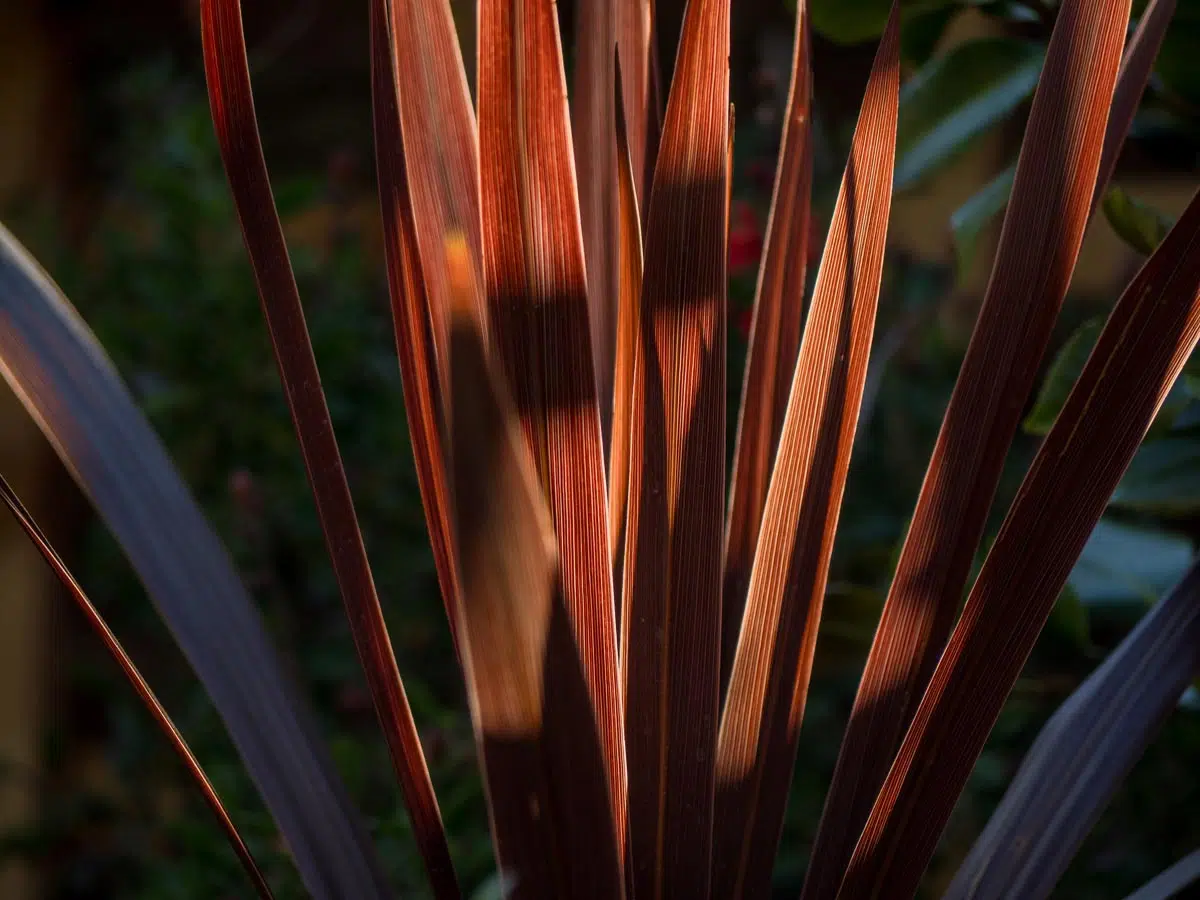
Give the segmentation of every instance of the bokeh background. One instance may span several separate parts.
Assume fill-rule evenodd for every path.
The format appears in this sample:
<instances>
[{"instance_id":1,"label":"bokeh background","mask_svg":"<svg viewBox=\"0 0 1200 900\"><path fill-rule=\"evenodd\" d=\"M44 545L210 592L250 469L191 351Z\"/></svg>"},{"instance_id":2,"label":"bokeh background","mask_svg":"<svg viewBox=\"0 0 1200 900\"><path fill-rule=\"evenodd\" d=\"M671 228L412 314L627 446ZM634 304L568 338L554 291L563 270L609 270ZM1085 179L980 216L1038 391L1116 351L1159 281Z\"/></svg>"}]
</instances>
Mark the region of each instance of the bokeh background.
<instances>
[{"instance_id":1,"label":"bokeh background","mask_svg":"<svg viewBox=\"0 0 1200 900\"><path fill-rule=\"evenodd\" d=\"M194 0L0 0L0 215L40 257L102 339L234 556L296 678L316 705L339 767L368 820L399 894L424 895L419 865L326 558L208 119ZM907 4L896 195L875 346L775 884L780 898L797 892L851 700L928 455L987 281L1012 165L1056 6L1053 0L926 0ZM493 866L469 720L436 586L410 455L386 297L371 156L366 4L323 0L246 0L245 17L263 137L333 415L395 643L464 882L485 887ZM8 520L0 521L0 896L15 900L129 897L204 900L248 895L234 856L119 673ZM954 871L1043 722L1189 563L1200 528L1200 370L1188 369L1082 558L974 771L925 883L931 897ZM1200 181L1200 1L1182 0L1109 196L1086 241L1051 354L994 509L993 531L1088 348L1094 326ZM122 558L6 389L0 388L0 470L20 488L175 715L284 898L304 896L285 853L216 716ZM1119 898L1200 843L1200 708L1188 693L1106 812L1057 890L1062 898ZM790 65L794 3L734 3L735 182L730 241L730 401L735 404ZM818 255L887 0L813 0L816 137L813 258ZM661 61L671 65L683 0L659 0ZM453 0L465 46L473 46L473 4ZM574 2L559 0L569 72Z\"/></svg>"}]
</instances>

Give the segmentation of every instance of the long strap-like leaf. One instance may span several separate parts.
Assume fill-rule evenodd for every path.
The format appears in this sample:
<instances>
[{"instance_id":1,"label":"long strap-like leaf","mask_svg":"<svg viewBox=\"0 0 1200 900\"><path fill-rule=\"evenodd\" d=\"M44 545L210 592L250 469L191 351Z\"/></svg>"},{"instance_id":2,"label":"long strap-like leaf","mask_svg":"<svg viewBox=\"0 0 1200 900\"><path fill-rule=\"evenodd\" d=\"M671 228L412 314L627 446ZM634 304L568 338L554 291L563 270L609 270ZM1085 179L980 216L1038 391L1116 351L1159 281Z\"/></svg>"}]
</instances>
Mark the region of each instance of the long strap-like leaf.
<instances>
[{"instance_id":1,"label":"long strap-like leaf","mask_svg":"<svg viewBox=\"0 0 1200 900\"><path fill-rule=\"evenodd\" d=\"M722 671L724 684L731 669L745 606L745 595L786 408L804 323L812 161L810 109L811 81L807 4L801 1L797 6L791 80L776 181L752 318L730 489L730 509L725 540L725 567L723 597Z\"/></svg>"},{"instance_id":2,"label":"long strap-like leaf","mask_svg":"<svg viewBox=\"0 0 1200 900\"><path fill-rule=\"evenodd\" d=\"M1126 136L1129 132L1169 24L1175 12L1177 0L1150 0L1143 12L1139 24L1124 53L1110 110L1108 124L1092 201L1092 213L1101 201L1115 170Z\"/></svg>"},{"instance_id":3,"label":"long strap-like leaf","mask_svg":"<svg viewBox=\"0 0 1200 900\"><path fill-rule=\"evenodd\" d=\"M1048 721L1026 757L1001 802L944 895L944 900L999 900L1013 896L1037 900L1047 897L1105 806L1177 702L1179 696L1200 669L1200 564L1194 564L1182 581L1140 620L1139 624Z\"/></svg>"},{"instance_id":4,"label":"long strap-like leaf","mask_svg":"<svg viewBox=\"0 0 1200 900\"><path fill-rule=\"evenodd\" d=\"M460 617L471 709L484 770L496 852L504 881L512 885L511 896L539 900L566 898L617 900L624 894L619 845L608 789L607 767L579 651L559 587L553 527L521 427L501 373L490 364L469 289L451 310L451 433L456 519L462 583ZM453 282L470 288L466 255L450 240Z\"/></svg>"},{"instance_id":5,"label":"long strap-like leaf","mask_svg":"<svg viewBox=\"0 0 1200 900\"><path fill-rule=\"evenodd\" d=\"M1182 897L1185 889L1200 879L1200 850L1195 850L1183 858L1126 898L1126 900L1167 900L1174 897Z\"/></svg>"},{"instance_id":6,"label":"long strap-like leaf","mask_svg":"<svg viewBox=\"0 0 1200 900\"><path fill-rule=\"evenodd\" d=\"M286 398L291 413L334 570L348 614L351 630L400 783L422 854L432 879L452 896L453 871L445 835L418 734L396 664L343 467L269 181L255 118L239 0L202 0L201 9L205 64L212 114L220 149L257 283Z\"/></svg>"},{"instance_id":7,"label":"long strap-like leaf","mask_svg":"<svg viewBox=\"0 0 1200 900\"><path fill-rule=\"evenodd\" d=\"M373 125L387 273L406 414L416 471L436 568L451 630L457 647L456 600L458 588L444 439L445 422L442 399L446 384L447 347L439 353L436 333L446 331L447 298L436 301L428 289L417 238L416 216L411 198L406 156L402 148L401 121L397 100L400 77L396 70L394 42L388 39L387 0L372 0L371 35ZM432 264L446 266L440 248ZM444 225L431 224L429 228L454 227L448 220Z\"/></svg>"},{"instance_id":8,"label":"long strap-like leaf","mask_svg":"<svg viewBox=\"0 0 1200 900\"><path fill-rule=\"evenodd\" d=\"M631 880L638 900L709 897L716 731L719 706L720 559L725 470L725 352L729 10L729 0L690 0L687 7L648 212L641 319L635 354L632 433L622 612L622 665L630 791Z\"/></svg>"},{"instance_id":9,"label":"long strap-like leaf","mask_svg":"<svg viewBox=\"0 0 1200 900\"><path fill-rule=\"evenodd\" d=\"M619 267L617 283L617 308L611 437L609 452L609 533L614 572L614 586L623 584L623 566L632 428L632 406L636 344L640 332L643 277L643 258L639 208L629 146L622 95L622 71L618 60L615 66L615 87L618 182L618 231Z\"/></svg>"},{"instance_id":10,"label":"long strap-like leaf","mask_svg":"<svg viewBox=\"0 0 1200 900\"><path fill-rule=\"evenodd\" d=\"M991 281L936 444L861 681L826 802L803 895L806 900L824 900L833 894L878 789L952 626L1007 453L1068 286L1088 218L1129 10L1128 0L1067 0L1060 10L1029 119Z\"/></svg>"},{"instance_id":11,"label":"long strap-like leaf","mask_svg":"<svg viewBox=\"0 0 1200 900\"><path fill-rule=\"evenodd\" d=\"M649 80L653 34L653 8L651 0L582 0L576 7L575 69L572 102L574 153L579 176L580 208L587 265L589 308L603 434L609 439L614 406L620 401L613 393L622 268L623 214L618 182L625 163L614 139L617 125L614 98L615 66L620 64L624 73L617 102L624 106L626 150L634 177L635 199L641 197L647 151L648 117L652 103Z\"/></svg>"},{"instance_id":12,"label":"long strap-like leaf","mask_svg":"<svg viewBox=\"0 0 1200 900\"><path fill-rule=\"evenodd\" d=\"M1200 337L1200 193L1120 298L1064 407L1040 449L978 577L860 837L839 894L843 898L909 896L915 890L948 817L1005 700L1081 550L1151 422Z\"/></svg>"},{"instance_id":13,"label":"long strap-like leaf","mask_svg":"<svg viewBox=\"0 0 1200 900\"><path fill-rule=\"evenodd\" d=\"M769 893L771 863L778 844L812 664L828 569L858 418L875 321L890 209L899 95L899 3L892 8L872 70L832 222L796 366L749 586L746 607L722 718L717 763L717 816L713 895L725 898L757 898Z\"/></svg>"},{"instance_id":14,"label":"long strap-like leaf","mask_svg":"<svg viewBox=\"0 0 1200 900\"><path fill-rule=\"evenodd\" d=\"M308 890L319 900L384 898L389 895L370 841L351 806L307 710L284 675L256 608L235 574L230 559L204 519L153 432L90 331L57 289L4 229L0 228L0 370L116 537L222 717L243 760L288 843Z\"/></svg>"},{"instance_id":15,"label":"long strap-like leaf","mask_svg":"<svg viewBox=\"0 0 1200 900\"><path fill-rule=\"evenodd\" d=\"M388 17L391 55L398 106L400 112L405 164L411 175L408 184L416 242L439 357L445 355L446 315L450 287L446 281L445 237L453 231L464 240L477 285L483 283L478 130L449 0L370 0L391 7ZM448 573L443 573L439 559L439 581L448 603Z\"/></svg>"},{"instance_id":16,"label":"long strap-like leaf","mask_svg":"<svg viewBox=\"0 0 1200 900\"><path fill-rule=\"evenodd\" d=\"M269 900L273 895L268 883L225 808L218 794L185 740L143 676L63 560L6 480L0 474L0 497L29 539L33 543L101 640L153 718L160 731L166 736L211 810L260 897Z\"/></svg>"},{"instance_id":17,"label":"long strap-like leaf","mask_svg":"<svg viewBox=\"0 0 1200 900\"><path fill-rule=\"evenodd\" d=\"M623 848L626 796L625 759L617 675L615 607L609 547L606 482L587 304L587 285L560 43L554 6L541 0L484 0L480 5L479 105L486 290L493 346L513 394L554 526L560 554L561 586L571 629L577 641L604 748L619 846Z\"/></svg>"}]
</instances>

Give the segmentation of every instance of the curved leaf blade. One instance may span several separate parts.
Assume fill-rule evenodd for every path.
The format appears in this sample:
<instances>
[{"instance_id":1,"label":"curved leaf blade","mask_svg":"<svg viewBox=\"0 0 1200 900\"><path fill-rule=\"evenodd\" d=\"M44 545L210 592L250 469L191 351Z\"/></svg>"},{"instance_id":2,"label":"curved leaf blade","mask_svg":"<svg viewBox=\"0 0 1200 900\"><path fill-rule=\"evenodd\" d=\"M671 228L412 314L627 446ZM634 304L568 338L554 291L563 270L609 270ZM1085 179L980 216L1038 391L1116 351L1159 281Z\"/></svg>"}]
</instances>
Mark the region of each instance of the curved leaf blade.
<instances>
[{"instance_id":1,"label":"curved leaf blade","mask_svg":"<svg viewBox=\"0 0 1200 900\"><path fill-rule=\"evenodd\" d=\"M1200 565L1193 564L1179 584L1149 611L1135 628L1046 723L991 818L950 885L944 900L998 900L1015 895L1032 900L1048 897L1090 829L1200 667Z\"/></svg>"},{"instance_id":2,"label":"curved leaf blade","mask_svg":"<svg viewBox=\"0 0 1200 900\"><path fill-rule=\"evenodd\" d=\"M991 277L976 325L941 427L858 690L833 777L813 853L806 898L828 897L835 888L955 619L1004 462L1064 298L1085 231L1105 134L1105 116L1113 94L1129 10L1129 1L1065 0L1060 10L1031 110Z\"/></svg>"},{"instance_id":3,"label":"curved leaf blade","mask_svg":"<svg viewBox=\"0 0 1200 900\"><path fill-rule=\"evenodd\" d=\"M753 310L731 479L730 507L725 536L722 643L722 684L727 683L741 626L750 571L752 567L771 474L775 461L804 324L812 178L810 49L807 7L802 3L798 5L788 103L775 186Z\"/></svg>"},{"instance_id":4,"label":"curved leaf blade","mask_svg":"<svg viewBox=\"0 0 1200 900\"><path fill-rule=\"evenodd\" d=\"M159 729L168 739L188 774L196 784L259 895L264 900L272 900L273 895L268 883L225 808L214 787L183 737L149 685L84 590L4 477L0 474L0 498L88 621L91 628L99 637L151 715Z\"/></svg>"},{"instance_id":5,"label":"curved leaf blade","mask_svg":"<svg viewBox=\"0 0 1200 900\"><path fill-rule=\"evenodd\" d=\"M436 332L446 330L448 296L435 297L428 291L417 237L416 214L410 193L407 161L404 153L399 99L399 75L393 41L388 39L389 25L387 0L371 0L371 56L373 129L388 284L407 421L420 493L441 592L456 649L458 641L455 598L459 589L444 442L445 422L442 397L447 382L445 334L440 352ZM450 219L443 226L434 221L430 228L453 227ZM432 264L443 261L440 249Z\"/></svg>"},{"instance_id":6,"label":"curved leaf blade","mask_svg":"<svg viewBox=\"0 0 1200 900\"><path fill-rule=\"evenodd\" d=\"M201 0L201 29L210 105L221 154L257 284L284 391L356 647L427 869L435 883L446 885L447 897L457 896L449 850L418 733L396 663L343 466L269 180L255 116L239 0Z\"/></svg>"},{"instance_id":7,"label":"curved leaf blade","mask_svg":"<svg viewBox=\"0 0 1200 900\"><path fill-rule=\"evenodd\" d=\"M310 713L284 675L259 614L234 571L229 558L178 475L161 444L90 331L59 291L5 230L0 227L0 370L115 536L224 721L242 759L290 847L308 891L321 900L345 897L386 898L389 894L371 843L330 761Z\"/></svg>"},{"instance_id":8,"label":"curved leaf blade","mask_svg":"<svg viewBox=\"0 0 1200 900\"><path fill-rule=\"evenodd\" d=\"M724 502L726 244L729 130L729 0L690 0L687 6L647 217L641 320L635 352L631 455L624 568L621 657L629 776L630 891L642 900L670 897L708 898L712 833L713 769L719 701L721 524Z\"/></svg>"},{"instance_id":9,"label":"curved leaf blade","mask_svg":"<svg viewBox=\"0 0 1200 900\"><path fill-rule=\"evenodd\" d=\"M769 491L720 730L717 760L717 823L714 874L714 896L755 898L769 894L771 865L778 844L808 688L832 549L858 420L876 316L891 203L899 85L899 6L896 2L878 48L833 217L796 366Z\"/></svg>"},{"instance_id":10,"label":"curved leaf blade","mask_svg":"<svg viewBox=\"0 0 1200 900\"><path fill-rule=\"evenodd\" d=\"M1055 601L1124 471L1200 337L1200 193L1121 297L1063 410L1042 445L988 555L863 830L840 890L845 897L869 896L885 884L889 892L914 890L963 785Z\"/></svg>"},{"instance_id":11,"label":"curved leaf blade","mask_svg":"<svg viewBox=\"0 0 1200 900\"><path fill-rule=\"evenodd\" d=\"M457 532L462 586L459 613L464 641L464 660L473 720L485 775L491 821L500 870L516 896L539 900L565 897L610 900L624 896L617 830L608 789L607 766L579 651L561 591L553 525L522 430L522 426L503 379L488 358L470 288L450 310L451 434ZM469 264L460 240L450 239L447 255L454 284L469 286Z\"/></svg>"},{"instance_id":12,"label":"curved leaf blade","mask_svg":"<svg viewBox=\"0 0 1200 900\"><path fill-rule=\"evenodd\" d=\"M450 302L445 237L454 232L464 239L476 284L482 284L482 239L478 129L449 0L370 0L386 5L388 42L402 137L392 150L403 147L406 168L413 174L408 184L414 235L438 356L446 356L446 311ZM450 572L443 572L439 560L439 582L450 610Z\"/></svg>"},{"instance_id":13,"label":"curved leaf blade","mask_svg":"<svg viewBox=\"0 0 1200 900\"><path fill-rule=\"evenodd\" d=\"M479 103L485 286L492 344L516 405L558 540L562 592L570 625L578 646L603 745L619 849L625 847L626 795L625 759L617 669L617 643L604 459L589 320L586 270L558 25L554 5L535 0L482 0L479 9Z\"/></svg>"}]
</instances>

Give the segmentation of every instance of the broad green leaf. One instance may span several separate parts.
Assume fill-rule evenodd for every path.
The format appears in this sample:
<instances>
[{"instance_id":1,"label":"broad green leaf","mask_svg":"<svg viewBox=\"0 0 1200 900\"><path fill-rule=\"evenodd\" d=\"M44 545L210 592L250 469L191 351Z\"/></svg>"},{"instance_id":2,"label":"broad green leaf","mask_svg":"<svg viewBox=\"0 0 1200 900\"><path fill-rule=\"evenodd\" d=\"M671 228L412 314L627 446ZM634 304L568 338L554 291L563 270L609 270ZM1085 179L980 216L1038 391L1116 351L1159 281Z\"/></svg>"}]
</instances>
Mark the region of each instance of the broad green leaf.
<instances>
[{"instance_id":1,"label":"broad green leaf","mask_svg":"<svg viewBox=\"0 0 1200 900\"><path fill-rule=\"evenodd\" d=\"M1196 63L1196 49L1200 44L1200 14L1180 9L1166 34L1157 62L1156 71L1165 90L1191 103L1200 102L1200 67Z\"/></svg>"},{"instance_id":2,"label":"broad green leaf","mask_svg":"<svg viewBox=\"0 0 1200 900\"><path fill-rule=\"evenodd\" d=\"M1047 372L1032 409L1022 425L1027 433L1039 436L1045 435L1052 426L1094 346L1103 324L1101 320L1095 319L1084 323L1064 343ZM1187 379L1182 377L1172 388L1157 415L1150 431L1151 436L1158 436L1170 430L1176 419L1196 396Z\"/></svg>"},{"instance_id":3,"label":"broad green leaf","mask_svg":"<svg viewBox=\"0 0 1200 900\"><path fill-rule=\"evenodd\" d=\"M1086 649L1091 643L1088 612L1079 594L1068 584L1061 593L1051 613L1049 627L1055 630L1062 636L1072 641L1075 646Z\"/></svg>"},{"instance_id":4,"label":"broad green leaf","mask_svg":"<svg viewBox=\"0 0 1200 900\"><path fill-rule=\"evenodd\" d=\"M1105 216L1112 228L1123 241L1143 255L1150 255L1161 241L1172 224L1168 217L1130 195L1119 187L1111 186L1105 195L1102 205Z\"/></svg>"},{"instance_id":5,"label":"broad green leaf","mask_svg":"<svg viewBox=\"0 0 1200 900\"><path fill-rule=\"evenodd\" d=\"M1187 539L1171 533L1119 523L1110 519L1102 519L1091 534L1068 580L1069 587L1075 591L1085 606L1109 606L1134 602L1150 602L1177 582L1187 569L1192 557L1192 547Z\"/></svg>"},{"instance_id":6,"label":"broad green leaf","mask_svg":"<svg viewBox=\"0 0 1200 900\"><path fill-rule=\"evenodd\" d=\"M813 27L821 36L840 44L856 44L879 38L883 31L891 4L891 0L809 0L807 6L811 14ZM910 0L904 4L903 16L906 26L910 17L948 7L959 5L959 0ZM790 4L794 10L796 5L794 1Z\"/></svg>"},{"instance_id":7,"label":"broad green leaf","mask_svg":"<svg viewBox=\"0 0 1200 900\"><path fill-rule=\"evenodd\" d=\"M901 36L901 59L907 64L919 66L926 64L937 48L937 43L959 11L955 5L947 5L910 16L905 16Z\"/></svg>"},{"instance_id":8,"label":"broad green leaf","mask_svg":"<svg viewBox=\"0 0 1200 900\"><path fill-rule=\"evenodd\" d=\"M1103 326L1102 320L1094 319L1085 323L1074 332L1059 351L1048 371L1033 407L1023 423L1024 431L1042 437L1050 430L1094 346Z\"/></svg>"},{"instance_id":9,"label":"broad green leaf","mask_svg":"<svg viewBox=\"0 0 1200 900\"><path fill-rule=\"evenodd\" d=\"M1004 37L990 37L964 43L930 62L908 81L902 90L895 185L898 190L915 183L952 159L976 138L998 124L1032 95L1042 68L1044 49L1036 43Z\"/></svg>"},{"instance_id":10,"label":"broad green leaf","mask_svg":"<svg viewBox=\"0 0 1200 900\"><path fill-rule=\"evenodd\" d=\"M1200 440L1190 437L1177 437L1148 442L1139 450L1113 496L1111 504L1116 507L1164 516L1189 515L1200 509Z\"/></svg>"},{"instance_id":11,"label":"broad green leaf","mask_svg":"<svg viewBox=\"0 0 1200 900\"><path fill-rule=\"evenodd\" d=\"M974 259L980 235L993 219L1003 211L1008 202L1015 173L1015 164L1003 171L977 192L951 215L950 223L958 271L961 276L969 271Z\"/></svg>"}]
</instances>

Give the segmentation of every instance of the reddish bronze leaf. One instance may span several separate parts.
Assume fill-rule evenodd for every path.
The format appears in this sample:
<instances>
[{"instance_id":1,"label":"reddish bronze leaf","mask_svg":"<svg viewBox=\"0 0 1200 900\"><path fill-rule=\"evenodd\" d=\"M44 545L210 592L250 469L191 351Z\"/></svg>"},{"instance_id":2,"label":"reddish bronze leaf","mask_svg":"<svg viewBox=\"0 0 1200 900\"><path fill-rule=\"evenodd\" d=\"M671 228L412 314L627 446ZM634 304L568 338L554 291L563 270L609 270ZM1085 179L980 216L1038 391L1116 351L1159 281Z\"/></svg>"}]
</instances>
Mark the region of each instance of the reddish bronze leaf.
<instances>
[{"instance_id":1,"label":"reddish bronze leaf","mask_svg":"<svg viewBox=\"0 0 1200 900\"><path fill-rule=\"evenodd\" d=\"M273 897L270 887L200 764L171 718L86 593L6 480L0 474L0 497L88 621L91 628L97 634L152 717L160 731L167 737L189 775L200 790L205 802L216 817L221 828L260 897L269 900Z\"/></svg>"},{"instance_id":2,"label":"reddish bronze leaf","mask_svg":"<svg viewBox=\"0 0 1200 900\"><path fill-rule=\"evenodd\" d=\"M618 181L618 231L619 265L617 288L617 322L615 354L612 427L609 460L609 526L610 548L613 557L614 585L621 586L631 444L634 361L639 330L643 267L642 243L638 202L629 150L621 87L621 68L618 61L615 66L615 86Z\"/></svg>"},{"instance_id":3,"label":"reddish bronze leaf","mask_svg":"<svg viewBox=\"0 0 1200 900\"><path fill-rule=\"evenodd\" d=\"M450 287L446 282L445 236L454 231L464 238L477 285L482 283L482 258L478 132L449 0L370 0L390 7L389 27L391 59L401 123L405 163L411 175L408 182L415 238L438 354L445 356L445 317ZM439 576L444 597L451 587L439 566Z\"/></svg>"},{"instance_id":4,"label":"reddish bronze leaf","mask_svg":"<svg viewBox=\"0 0 1200 900\"><path fill-rule=\"evenodd\" d=\"M757 898L769 894L771 865L778 844L809 681L829 564L858 418L875 322L890 209L899 97L899 3L892 8L872 70L832 221L792 382L765 509L721 725L717 761L717 803L713 895L722 898Z\"/></svg>"},{"instance_id":5,"label":"reddish bronze leaf","mask_svg":"<svg viewBox=\"0 0 1200 900\"><path fill-rule=\"evenodd\" d=\"M718 711L721 522L724 503L725 355L729 0L689 0L647 216L641 319L635 350L631 448L622 612L622 665L630 787L630 880L638 900L708 897L712 825L713 767Z\"/></svg>"},{"instance_id":6,"label":"reddish bronze leaf","mask_svg":"<svg viewBox=\"0 0 1200 900\"><path fill-rule=\"evenodd\" d=\"M622 260L622 210L618 182L623 162L615 142L616 114L613 88L616 62L621 61L626 77L621 83L619 102L624 105L627 153L634 173L635 197L641 198L647 155L648 115L652 110L649 80L653 21L652 0L581 0L576 7L575 63L572 114L575 159L579 174L580 206L587 263L588 293L597 386L603 432L607 442L617 399L613 396Z\"/></svg>"},{"instance_id":7,"label":"reddish bronze leaf","mask_svg":"<svg viewBox=\"0 0 1200 900\"><path fill-rule=\"evenodd\" d=\"M584 257L557 19L553 5L537 0L484 0L480 5L479 107L486 292L492 344L514 399L553 523L560 553L561 581L570 627L578 645L605 753L619 847L624 847L626 776L617 675L615 608L609 547L606 482L590 333Z\"/></svg>"},{"instance_id":8,"label":"reddish bronze leaf","mask_svg":"<svg viewBox=\"0 0 1200 900\"><path fill-rule=\"evenodd\" d=\"M464 286L451 309L451 431L457 535L461 564L461 618L468 689L484 773L495 847L502 876L514 886L513 896L541 900L570 897L614 900L624 894L618 839L608 789L607 767L579 651L560 592L553 526L517 415L501 374L490 365L469 282L469 261L461 238L448 241L451 283Z\"/></svg>"},{"instance_id":9,"label":"reddish bronze leaf","mask_svg":"<svg viewBox=\"0 0 1200 900\"><path fill-rule=\"evenodd\" d=\"M1061 413L1041 446L992 547L872 809L841 886L839 897L908 896L914 892L952 809L1010 691L1084 545L1157 412L1200 337L1200 193L1120 298Z\"/></svg>"},{"instance_id":10,"label":"reddish bronze leaf","mask_svg":"<svg viewBox=\"0 0 1200 900\"><path fill-rule=\"evenodd\" d=\"M420 492L441 592L452 634L457 649L457 628L454 597L458 590L444 448L444 414L441 408L442 390L447 378L444 352L439 354L435 341L436 330L445 330L449 286L445 280L444 240L439 241L436 253L427 247L430 263L441 266L442 275L434 282L442 292L435 308L424 274L405 154L402 150L401 120L397 102L399 78L388 33L387 0L371 0L371 47L373 122L387 274L408 426ZM443 226L448 229L456 227L448 217ZM444 227L434 223L429 228Z\"/></svg>"},{"instance_id":11,"label":"reddish bronze leaf","mask_svg":"<svg viewBox=\"0 0 1200 900\"><path fill-rule=\"evenodd\" d=\"M394 657L329 414L271 189L255 117L239 0L202 0L201 16L204 57L212 116L223 160L257 283L288 406L294 423L328 549L347 612L353 636L427 868L444 898L458 895L441 818L413 718Z\"/></svg>"},{"instance_id":12,"label":"reddish bronze leaf","mask_svg":"<svg viewBox=\"0 0 1200 900\"><path fill-rule=\"evenodd\" d=\"M1129 1L1066 0L1060 11L1030 115L992 275L975 330L943 422L860 685L827 799L803 895L806 900L824 900L835 892L855 841L951 628L1007 454L1069 283L1088 218L1129 10Z\"/></svg>"},{"instance_id":13,"label":"reddish bronze leaf","mask_svg":"<svg viewBox=\"0 0 1200 900\"><path fill-rule=\"evenodd\" d=\"M810 139L811 82L807 7L802 2L797 9L791 80L775 186L753 311L730 490L730 509L725 541L722 643L722 684L727 681L741 626L747 586L800 342L805 314L806 269L812 171Z\"/></svg>"}]
</instances>

